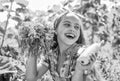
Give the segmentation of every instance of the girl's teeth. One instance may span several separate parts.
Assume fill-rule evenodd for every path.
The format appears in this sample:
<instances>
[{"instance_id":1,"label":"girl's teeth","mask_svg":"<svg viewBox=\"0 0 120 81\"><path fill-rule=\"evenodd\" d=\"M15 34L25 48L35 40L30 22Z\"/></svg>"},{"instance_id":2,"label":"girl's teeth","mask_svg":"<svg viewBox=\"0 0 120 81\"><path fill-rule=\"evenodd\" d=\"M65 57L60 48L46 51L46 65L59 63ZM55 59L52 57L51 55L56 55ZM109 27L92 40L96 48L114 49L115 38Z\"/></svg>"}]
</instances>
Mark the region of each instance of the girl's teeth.
<instances>
[{"instance_id":1,"label":"girl's teeth","mask_svg":"<svg viewBox=\"0 0 120 81\"><path fill-rule=\"evenodd\" d=\"M75 35L71 34L66 34L66 36L75 37Z\"/></svg>"}]
</instances>

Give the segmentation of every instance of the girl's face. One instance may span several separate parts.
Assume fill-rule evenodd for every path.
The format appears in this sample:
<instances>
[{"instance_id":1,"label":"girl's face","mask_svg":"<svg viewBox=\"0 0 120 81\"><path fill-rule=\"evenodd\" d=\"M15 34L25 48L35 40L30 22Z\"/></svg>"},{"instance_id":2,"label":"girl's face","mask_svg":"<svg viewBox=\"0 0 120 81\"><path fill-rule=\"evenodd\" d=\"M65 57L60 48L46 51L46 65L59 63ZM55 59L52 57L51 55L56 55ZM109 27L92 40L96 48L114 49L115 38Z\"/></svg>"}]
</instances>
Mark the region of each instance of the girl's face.
<instances>
[{"instance_id":1,"label":"girl's face","mask_svg":"<svg viewBox=\"0 0 120 81\"><path fill-rule=\"evenodd\" d=\"M80 31L81 25L80 26L81 22L80 19L76 16L72 14L67 14L67 15L63 17L63 18L59 24L57 28L57 38L59 43L62 43L66 45L71 45L77 41L80 35Z\"/></svg>"}]
</instances>

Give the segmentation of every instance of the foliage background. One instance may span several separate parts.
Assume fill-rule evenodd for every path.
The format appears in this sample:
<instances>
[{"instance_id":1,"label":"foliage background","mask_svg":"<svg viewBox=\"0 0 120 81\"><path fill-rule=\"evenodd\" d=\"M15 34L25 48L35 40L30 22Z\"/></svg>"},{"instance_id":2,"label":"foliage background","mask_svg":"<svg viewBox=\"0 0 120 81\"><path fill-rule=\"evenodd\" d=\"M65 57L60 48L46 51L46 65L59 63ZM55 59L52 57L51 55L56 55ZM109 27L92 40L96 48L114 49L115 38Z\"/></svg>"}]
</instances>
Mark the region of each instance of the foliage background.
<instances>
[{"instance_id":1,"label":"foliage background","mask_svg":"<svg viewBox=\"0 0 120 81\"><path fill-rule=\"evenodd\" d=\"M48 9L47 11L39 10L33 12L33 11L27 8L29 2L25 0L0 0L0 13L7 13L5 21L1 21L0 24L0 54L0 81L25 81L26 62L28 54L27 54L29 50L27 50L32 48L30 47L37 47L38 51L36 52L40 53L39 58L40 60L42 54L49 50L50 44L50 43L54 43L52 41L53 33L54 33L53 29L53 25L54 19L62 13L66 12L67 11L71 11L75 12L79 14L83 21L83 27L85 35L86 40L86 44L89 45L95 42L100 42L101 40L105 40L105 44L98 53L99 53L99 55L96 62L96 67L99 72L102 79L102 81L120 81L120 1L118 0L78 0L74 5L74 0L65 0L61 2L61 5L56 4L49 8ZM51 81L51 80L50 76L46 75L45 74L45 78L44 78L39 81ZM15 21L13 27L9 27L9 23L12 21ZM12 9L14 5L19 5L15 7L17 8Z\"/></svg>"}]
</instances>

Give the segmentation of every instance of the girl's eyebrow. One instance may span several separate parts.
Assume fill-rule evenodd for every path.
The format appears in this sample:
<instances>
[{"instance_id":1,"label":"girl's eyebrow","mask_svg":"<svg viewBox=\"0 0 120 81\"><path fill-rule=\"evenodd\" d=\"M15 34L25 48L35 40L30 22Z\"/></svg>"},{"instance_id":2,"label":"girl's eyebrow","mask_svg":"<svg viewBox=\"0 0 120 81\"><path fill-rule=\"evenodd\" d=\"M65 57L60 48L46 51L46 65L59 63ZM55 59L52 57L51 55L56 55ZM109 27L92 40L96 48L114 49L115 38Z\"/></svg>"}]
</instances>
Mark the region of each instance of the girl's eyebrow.
<instances>
[{"instance_id":1,"label":"girl's eyebrow","mask_svg":"<svg viewBox=\"0 0 120 81\"><path fill-rule=\"evenodd\" d=\"M64 21L64 23L72 23L69 21Z\"/></svg>"},{"instance_id":2,"label":"girl's eyebrow","mask_svg":"<svg viewBox=\"0 0 120 81\"><path fill-rule=\"evenodd\" d=\"M65 21L62 23L72 23L69 21ZM76 23L75 24L75 25L80 26L80 24Z\"/></svg>"}]
</instances>

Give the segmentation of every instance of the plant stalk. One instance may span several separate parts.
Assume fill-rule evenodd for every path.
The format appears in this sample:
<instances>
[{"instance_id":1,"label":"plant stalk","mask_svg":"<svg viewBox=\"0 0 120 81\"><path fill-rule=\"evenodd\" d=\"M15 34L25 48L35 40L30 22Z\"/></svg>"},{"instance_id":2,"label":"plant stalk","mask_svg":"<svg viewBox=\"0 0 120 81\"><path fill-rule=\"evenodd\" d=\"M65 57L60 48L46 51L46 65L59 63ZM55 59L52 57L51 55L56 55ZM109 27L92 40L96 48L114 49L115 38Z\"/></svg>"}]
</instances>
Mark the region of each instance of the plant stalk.
<instances>
[{"instance_id":1,"label":"plant stalk","mask_svg":"<svg viewBox=\"0 0 120 81\"><path fill-rule=\"evenodd\" d=\"M4 42L7 29L8 23L9 23L10 15L11 9L12 11L13 2L11 2L10 8L8 12L7 19L5 27L5 32L3 36L2 42L0 48L0 50L3 46Z\"/></svg>"}]
</instances>

